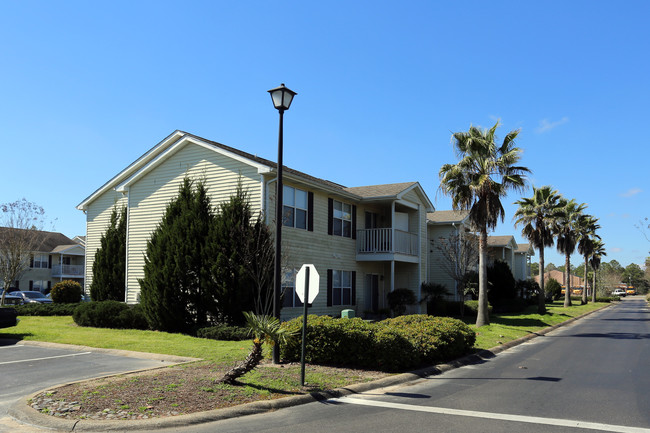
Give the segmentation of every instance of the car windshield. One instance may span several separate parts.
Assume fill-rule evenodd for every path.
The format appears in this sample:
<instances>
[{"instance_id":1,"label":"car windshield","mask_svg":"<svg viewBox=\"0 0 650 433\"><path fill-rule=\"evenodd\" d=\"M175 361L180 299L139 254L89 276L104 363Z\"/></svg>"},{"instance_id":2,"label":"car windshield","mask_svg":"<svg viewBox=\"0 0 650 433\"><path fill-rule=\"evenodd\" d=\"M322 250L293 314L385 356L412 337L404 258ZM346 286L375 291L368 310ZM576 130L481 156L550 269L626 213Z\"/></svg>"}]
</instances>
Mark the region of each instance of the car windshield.
<instances>
[{"instance_id":1,"label":"car windshield","mask_svg":"<svg viewBox=\"0 0 650 433\"><path fill-rule=\"evenodd\" d=\"M23 292L25 295L26 296L33 299L42 298L44 297L44 295L38 292Z\"/></svg>"}]
</instances>

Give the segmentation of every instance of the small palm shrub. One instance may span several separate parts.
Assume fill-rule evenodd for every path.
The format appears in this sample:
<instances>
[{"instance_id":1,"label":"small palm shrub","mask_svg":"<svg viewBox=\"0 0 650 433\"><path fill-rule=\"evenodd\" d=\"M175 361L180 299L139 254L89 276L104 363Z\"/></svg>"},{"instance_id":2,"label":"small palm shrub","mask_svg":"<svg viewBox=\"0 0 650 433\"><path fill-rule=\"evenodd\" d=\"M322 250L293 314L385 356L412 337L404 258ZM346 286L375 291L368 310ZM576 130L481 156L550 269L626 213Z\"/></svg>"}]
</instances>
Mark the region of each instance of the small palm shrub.
<instances>
[{"instance_id":1,"label":"small palm shrub","mask_svg":"<svg viewBox=\"0 0 650 433\"><path fill-rule=\"evenodd\" d=\"M131 306L121 302L109 300L110 301L89 302L80 304L74 311L73 315L73 319L76 324L80 326L105 328L124 329L148 329L148 325L141 308L139 304Z\"/></svg>"},{"instance_id":2,"label":"small palm shrub","mask_svg":"<svg viewBox=\"0 0 650 433\"><path fill-rule=\"evenodd\" d=\"M65 280L57 283L52 287L51 294L52 301L55 303L77 303L81 302L83 291L82 286L77 282L70 280Z\"/></svg>"}]
</instances>

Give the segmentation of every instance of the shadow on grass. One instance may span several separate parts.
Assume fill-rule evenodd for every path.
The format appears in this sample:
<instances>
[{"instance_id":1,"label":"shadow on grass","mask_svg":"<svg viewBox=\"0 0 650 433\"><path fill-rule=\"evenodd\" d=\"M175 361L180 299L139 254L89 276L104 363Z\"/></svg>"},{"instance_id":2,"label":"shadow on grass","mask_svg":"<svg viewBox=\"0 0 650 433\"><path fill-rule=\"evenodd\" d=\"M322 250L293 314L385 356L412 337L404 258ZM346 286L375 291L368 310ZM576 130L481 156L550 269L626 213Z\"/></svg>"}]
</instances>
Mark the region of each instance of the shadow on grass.
<instances>
[{"instance_id":1,"label":"shadow on grass","mask_svg":"<svg viewBox=\"0 0 650 433\"><path fill-rule=\"evenodd\" d=\"M0 346L9 346L14 345L27 337L33 336L33 333L6 333L0 332Z\"/></svg>"}]
</instances>

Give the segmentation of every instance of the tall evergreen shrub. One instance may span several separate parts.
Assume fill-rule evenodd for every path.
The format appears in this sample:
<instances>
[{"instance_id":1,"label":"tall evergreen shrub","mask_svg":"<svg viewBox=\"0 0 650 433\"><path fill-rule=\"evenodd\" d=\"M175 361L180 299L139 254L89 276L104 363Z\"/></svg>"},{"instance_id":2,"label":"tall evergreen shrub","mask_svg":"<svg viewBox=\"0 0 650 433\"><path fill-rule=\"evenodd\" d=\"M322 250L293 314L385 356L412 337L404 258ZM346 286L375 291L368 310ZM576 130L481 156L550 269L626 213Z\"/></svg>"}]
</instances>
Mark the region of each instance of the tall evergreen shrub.
<instances>
[{"instance_id":1,"label":"tall evergreen shrub","mask_svg":"<svg viewBox=\"0 0 650 433\"><path fill-rule=\"evenodd\" d=\"M126 244L126 228L127 212L126 207L122 207L119 212L116 206L112 212L110 219L110 224L100 240L101 246L96 252L93 267L93 278L90 287L90 296L93 301L113 300L120 301L124 301L125 295Z\"/></svg>"},{"instance_id":2,"label":"tall evergreen shrub","mask_svg":"<svg viewBox=\"0 0 650 433\"><path fill-rule=\"evenodd\" d=\"M192 180L185 178L179 189L178 197L169 203L162 219L147 244L143 279L139 280L141 289L140 300L144 314L149 324L153 329L171 332L192 333L197 329L208 325L210 316L217 312L216 286L209 273L214 259L208 251L207 244L216 219L204 183L199 181L195 189Z\"/></svg>"},{"instance_id":3,"label":"tall evergreen shrub","mask_svg":"<svg viewBox=\"0 0 650 433\"><path fill-rule=\"evenodd\" d=\"M215 259L210 269L211 275L217 286L216 296L221 320L236 325L245 325L243 312L254 311L259 314L269 313L264 310L265 299L272 299L268 295L272 288L273 256L271 235L260 216L255 217L247 194L240 181L236 190L229 200L220 204L208 247L209 255Z\"/></svg>"}]
</instances>

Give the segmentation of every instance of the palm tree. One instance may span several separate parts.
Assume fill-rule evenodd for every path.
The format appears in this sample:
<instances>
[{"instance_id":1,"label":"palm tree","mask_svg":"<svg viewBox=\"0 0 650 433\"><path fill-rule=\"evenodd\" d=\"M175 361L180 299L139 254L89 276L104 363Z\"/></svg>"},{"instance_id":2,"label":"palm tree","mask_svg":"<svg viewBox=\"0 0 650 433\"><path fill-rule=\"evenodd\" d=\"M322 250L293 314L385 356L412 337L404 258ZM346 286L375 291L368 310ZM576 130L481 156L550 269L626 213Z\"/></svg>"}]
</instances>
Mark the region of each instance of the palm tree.
<instances>
[{"instance_id":1,"label":"palm tree","mask_svg":"<svg viewBox=\"0 0 650 433\"><path fill-rule=\"evenodd\" d=\"M220 383L233 384L238 378L251 371L260 363L263 358L263 343L266 342L272 345L279 343L284 344L288 339L294 336L285 329L281 328L279 319L268 315L256 315L251 312L243 312L250 335L254 337L253 342L253 346L249 354L245 360L226 373L215 383Z\"/></svg>"},{"instance_id":2,"label":"palm tree","mask_svg":"<svg viewBox=\"0 0 650 433\"><path fill-rule=\"evenodd\" d=\"M581 302L583 305L587 303L587 284L588 278L587 274L588 268L588 261L594 247L594 241L601 238L596 234L596 230L600 229L600 225L597 223L598 219L590 215L583 215L580 219L578 225L578 251L585 258L584 279L584 285L582 295L582 300Z\"/></svg>"},{"instance_id":3,"label":"palm tree","mask_svg":"<svg viewBox=\"0 0 650 433\"><path fill-rule=\"evenodd\" d=\"M452 198L453 210L470 210L469 219L479 231L479 301L476 325L478 327L489 324L487 301L487 237L488 229L494 229L499 220L503 221L505 213L500 200L510 190L524 190L526 186L525 174L531 171L528 168L516 165L521 158L521 149L515 146L514 141L520 130L513 130L506 135L501 145L495 144L495 131L499 125L498 121L492 128L485 130L472 126L467 132L453 133L452 140L460 161L456 164L444 164L438 173L441 179L440 190Z\"/></svg>"},{"instance_id":4,"label":"palm tree","mask_svg":"<svg viewBox=\"0 0 650 433\"><path fill-rule=\"evenodd\" d=\"M544 249L553 245L554 241L553 227L559 215L561 195L549 186L544 186L540 188L533 187L533 196L529 198L524 198L514 203L520 206L515 213L515 226L523 225L522 234L533 246L539 250L540 282L540 292L538 295L538 314L545 314L546 310L545 305L544 272Z\"/></svg>"},{"instance_id":5,"label":"palm tree","mask_svg":"<svg viewBox=\"0 0 650 433\"><path fill-rule=\"evenodd\" d=\"M583 211L587 206L584 204L579 204L573 199L570 200L562 199L561 204L562 209L554 227L554 231L557 237L557 250L565 255L565 294L564 307L571 306L571 293L570 274L571 270L570 263L570 256L574 253L576 246L578 237L577 226Z\"/></svg>"},{"instance_id":6,"label":"palm tree","mask_svg":"<svg viewBox=\"0 0 650 433\"><path fill-rule=\"evenodd\" d=\"M606 255L604 244L601 240L597 239L594 242L592 251L590 257L589 262L593 270L592 299L593 302L596 302L596 275L601 263L601 258Z\"/></svg>"}]
</instances>

